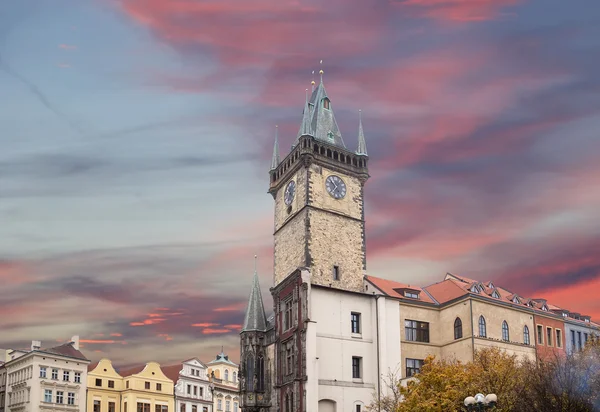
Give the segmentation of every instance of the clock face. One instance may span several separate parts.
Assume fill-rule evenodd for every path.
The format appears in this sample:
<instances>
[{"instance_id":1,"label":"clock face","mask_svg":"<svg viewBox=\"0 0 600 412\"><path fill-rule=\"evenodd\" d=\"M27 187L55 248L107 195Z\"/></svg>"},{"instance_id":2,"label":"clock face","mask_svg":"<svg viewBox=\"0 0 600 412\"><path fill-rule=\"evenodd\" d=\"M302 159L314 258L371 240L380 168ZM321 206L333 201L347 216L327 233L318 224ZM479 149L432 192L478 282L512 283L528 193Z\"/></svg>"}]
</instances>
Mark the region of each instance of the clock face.
<instances>
[{"instance_id":1,"label":"clock face","mask_svg":"<svg viewBox=\"0 0 600 412\"><path fill-rule=\"evenodd\" d=\"M326 188L329 194L336 199L342 199L346 194L346 186L343 180L339 177L335 175L329 175L326 180Z\"/></svg>"},{"instance_id":2,"label":"clock face","mask_svg":"<svg viewBox=\"0 0 600 412\"><path fill-rule=\"evenodd\" d=\"M292 181L290 181L286 187L284 195L284 200L286 205L291 205L295 195L295 183L292 179Z\"/></svg>"}]
</instances>

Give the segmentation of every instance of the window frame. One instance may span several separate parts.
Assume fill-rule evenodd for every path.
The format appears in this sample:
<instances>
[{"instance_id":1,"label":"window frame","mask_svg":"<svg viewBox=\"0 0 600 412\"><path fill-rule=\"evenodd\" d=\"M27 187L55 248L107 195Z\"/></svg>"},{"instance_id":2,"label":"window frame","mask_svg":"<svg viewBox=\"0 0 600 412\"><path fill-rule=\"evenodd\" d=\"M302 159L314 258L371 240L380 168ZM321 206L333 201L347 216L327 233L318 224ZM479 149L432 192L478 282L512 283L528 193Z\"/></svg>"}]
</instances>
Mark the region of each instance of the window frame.
<instances>
[{"instance_id":1,"label":"window frame","mask_svg":"<svg viewBox=\"0 0 600 412\"><path fill-rule=\"evenodd\" d=\"M484 316L482 315L480 315L478 322L478 329L479 337L487 338L487 323Z\"/></svg>"},{"instance_id":2,"label":"window frame","mask_svg":"<svg viewBox=\"0 0 600 412\"><path fill-rule=\"evenodd\" d=\"M405 378L409 378L415 375L421 371L419 370L423 367L424 360L420 359L406 358L405 363ZM408 365L410 364L411 366Z\"/></svg>"},{"instance_id":3,"label":"window frame","mask_svg":"<svg viewBox=\"0 0 600 412\"><path fill-rule=\"evenodd\" d=\"M503 320L502 327L502 340L505 342L510 342L510 332L508 324L506 320Z\"/></svg>"},{"instance_id":4,"label":"window frame","mask_svg":"<svg viewBox=\"0 0 600 412\"><path fill-rule=\"evenodd\" d=\"M430 335L429 322L424 322L416 320L410 319L405 319L405 340L408 341L413 342L430 343Z\"/></svg>"},{"instance_id":5,"label":"window frame","mask_svg":"<svg viewBox=\"0 0 600 412\"><path fill-rule=\"evenodd\" d=\"M286 331L291 329L293 325L293 300L291 296L290 296L283 301L284 315L283 313L284 321L284 326L283 330Z\"/></svg>"},{"instance_id":6,"label":"window frame","mask_svg":"<svg viewBox=\"0 0 600 412\"><path fill-rule=\"evenodd\" d=\"M454 338L455 340L463 338L462 321L460 318L461 317L456 317L455 321L454 322Z\"/></svg>"},{"instance_id":7,"label":"window frame","mask_svg":"<svg viewBox=\"0 0 600 412\"><path fill-rule=\"evenodd\" d=\"M362 357L356 356L352 356L352 378L353 380L362 379Z\"/></svg>"},{"instance_id":8,"label":"window frame","mask_svg":"<svg viewBox=\"0 0 600 412\"><path fill-rule=\"evenodd\" d=\"M537 324L536 327L536 341L537 345L544 345L544 338L545 340L544 334L543 325Z\"/></svg>"},{"instance_id":9,"label":"window frame","mask_svg":"<svg viewBox=\"0 0 600 412\"><path fill-rule=\"evenodd\" d=\"M354 334L360 334L362 333L361 328L361 313L357 312L351 312L351 333Z\"/></svg>"},{"instance_id":10,"label":"window frame","mask_svg":"<svg viewBox=\"0 0 600 412\"><path fill-rule=\"evenodd\" d=\"M560 329L555 329L555 338L556 346L557 348L561 348L563 347L562 340L562 330Z\"/></svg>"},{"instance_id":11,"label":"window frame","mask_svg":"<svg viewBox=\"0 0 600 412\"><path fill-rule=\"evenodd\" d=\"M529 346L530 344L530 333L527 325L524 325L523 332L523 343Z\"/></svg>"},{"instance_id":12,"label":"window frame","mask_svg":"<svg viewBox=\"0 0 600 412\"><path fill-rule=\"evenodd\" d=\"M553 328L551 327L546 327L546 345L550 347L554 346L553 345L552 342L553 332Z\"/></svg>"},{"instance_id":13,"label":"window frame","mask_svg":"<svg viewBox=\"0 0 600 412\"><path fill-rule=\"evenodd\" d=\"M332 275L334 281L339 281L341 277L340 274L340 269L339 265L333 265L332 274Z\"/></svg>"}]
</instances>

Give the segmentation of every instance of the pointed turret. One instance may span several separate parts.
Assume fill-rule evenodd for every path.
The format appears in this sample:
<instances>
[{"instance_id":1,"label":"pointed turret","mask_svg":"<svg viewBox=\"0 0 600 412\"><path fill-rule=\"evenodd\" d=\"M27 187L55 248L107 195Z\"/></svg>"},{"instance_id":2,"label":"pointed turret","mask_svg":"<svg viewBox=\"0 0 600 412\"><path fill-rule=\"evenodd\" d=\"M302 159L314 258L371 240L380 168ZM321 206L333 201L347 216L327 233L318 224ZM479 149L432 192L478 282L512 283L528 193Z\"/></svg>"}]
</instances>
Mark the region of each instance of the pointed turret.
<instances>
[{"instance_id":1,"label":"pointed turret","mask_svg":"<svg viewBox=\"0 0 600 412\"><path fill-rule=\"evenodd\" d=\"M342 148L346 149L342 136L334 115L331 103L324 86L323 79L323 70L320 70L321 80L318 86L313 90L310 98L307 103L308 111L305 107L301 129L301 132L305 126L305 118L308 113L309 116L307 129L314 138ZM301 134L300 133L296 141L296 145Z\"/></svg>"},{"instance_id":2,"label":"pointed turret","mask_svg":"<svg viewBox=\"0 0 600 412\"><path fill-rule=\"evenodd\" d=\"M256 331L265 332L267 329L267 322L263 304L262 296L259 283L258 275L256 269L256 256L255 259L255 268L252 286L250 294L246 313L243 326L241 332Z\"/></svg>"},{"instance_id":3,"label":"pointed turret","mask_svg":"<svg viewBox=\"0 0 600 412\"><path fill-rule=\"evenodd\" d=\"M301 125L297 137L297 141L301 136L308 135L313 135L311 129L311 120L312 108L309 104L308 99L308 89L305 89L305 103L303 113L303 117Z\"/></svg>"},{"instance_id":4,"label":"pointed turret","mask_svg":"<svg viewBox=\"0 0 600 412\"><path fill-rule=\"evenodd\" d=\"M356 153L358 155L363 155L367 156L367 151L363 128L362 121L361 111L359 109L359 122L358 143L358 147Z\"/></svg>"},{"instance_id":5,"label":"pointed turret","mask_svg":"<svg viewBox=\"0 0 600 412\"><path fill-rule=\"evenodd\" d=\"M279 164L280 162L279 150L278 143L278 126L276 126L276 132L274 145L272 159L271 166L270 170L275 170Z\"/></svg>"}]
</instances>

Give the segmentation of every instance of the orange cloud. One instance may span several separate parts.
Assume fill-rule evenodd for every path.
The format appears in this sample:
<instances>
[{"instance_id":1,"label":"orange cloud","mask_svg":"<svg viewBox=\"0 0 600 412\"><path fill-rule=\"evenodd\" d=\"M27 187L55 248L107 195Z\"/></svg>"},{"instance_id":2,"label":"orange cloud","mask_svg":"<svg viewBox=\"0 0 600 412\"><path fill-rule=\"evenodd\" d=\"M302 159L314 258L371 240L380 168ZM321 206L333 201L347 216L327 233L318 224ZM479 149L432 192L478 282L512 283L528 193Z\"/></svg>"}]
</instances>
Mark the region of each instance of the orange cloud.
<instances>
[{"instance_id":1,"label":"orange cloud","mask_svg":"<svg viewBox=\"0 0 600 412\"><path fill-rule=\"evenodd\" d=\"M210 327L218 326L218 324L216 323L196 323L191 325L191 326L194 327L211 328Z\"/></svg>"},{"instance_id":2,"label":"orange cloud","mask_svg":"<svg viewBox=\"0 0 600 412\"><path fill-rule=\"evenodd\" d=\"M229 329L217 329L205 328L207 329L203 329L202 332L204 334L222 334L231 332L231 330Z\"/></svg>"},{"instance_id":3,"label":"orange cloud","mask_svg":"<svg viewBox=\"0 0 600 412\"><path fill-rule=\"evenodd\" d=\"M80 343L99 344L113 344L117 342L114 340L97 340L89 339L91 340L86 339L82 339L81 338Z\"/></svg>"},{"instance_id":4,"label":"orange cloud","mask_svg":"<svg viewBox=\"0 0 600 412\"><path fill-rule=\"evenodd\" d=\"M227 324L229 325L224 325L224 328L233 329L241 330L242 326L241 324Z\"/></svg>"},{"instance_id":5,"label":"orange cloud","mask_svg":"<svg viewBox=\"0 0 600 412\"><path fill-rule=\"evenodd\" d=\"M161 337L162 337L167 341L173 340L173 338L167 334L159 334L156 336Z\"/></svg>"},{"instance_id":6,"label":"orange cloud","mask_svg":"<svg viewBox=\"0 0 600 412\"><path fill-rule=\"evenodd\" d=\"M123 335L120 333L111 333L110 336L116 337L120 337Z\"/></svg>"},{"instance_id":7,"label":"orange cloud","mask_svg":"<svg viewBox=\"0 0 600 412\"><path fill-rule=\"evenodd\" d=\"M243 302L241 303L235 304L224 307L220 307L213 309L213 312L221 312L236 311L240 311L246 308L246 304L247 303Z\"/></svg>"}]
</instances>

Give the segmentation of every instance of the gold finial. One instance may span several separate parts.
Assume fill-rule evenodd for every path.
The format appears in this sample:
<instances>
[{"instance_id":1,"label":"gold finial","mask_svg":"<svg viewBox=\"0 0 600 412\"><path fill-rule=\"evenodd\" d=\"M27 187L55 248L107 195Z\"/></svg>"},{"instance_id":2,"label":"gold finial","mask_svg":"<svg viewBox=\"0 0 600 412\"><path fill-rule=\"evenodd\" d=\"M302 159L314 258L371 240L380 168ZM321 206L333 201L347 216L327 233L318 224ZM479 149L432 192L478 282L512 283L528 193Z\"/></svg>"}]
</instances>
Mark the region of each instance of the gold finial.
<instances>
[{"instance_id":1,"label":"gold finial","mask_svg":"<svg viewBox=\"0 0 600 412\"><path fill-rule=\"evenodd\" d=\"M255 259L254 262L254 270L256 273L257 269L257 255L255 255L254 258Z\"/></svg>"},{"instance_id":2,"label":"gold finial","mask_svg":"<svg viewBox=\"0 0 600 412\"><path fill-rule=\"evenodd\" d=\"M323 74L324 73L323 69L320 69L319 73L321 78L321 82L322 82ZM320 60L320 65L324 64L323 63L323 60Z\"/></svg>"}]
</instances>

